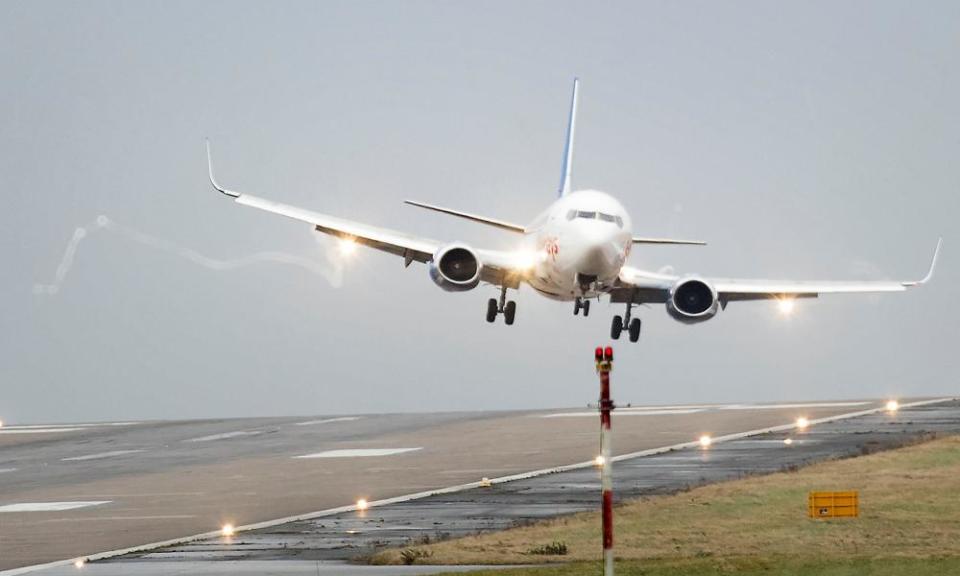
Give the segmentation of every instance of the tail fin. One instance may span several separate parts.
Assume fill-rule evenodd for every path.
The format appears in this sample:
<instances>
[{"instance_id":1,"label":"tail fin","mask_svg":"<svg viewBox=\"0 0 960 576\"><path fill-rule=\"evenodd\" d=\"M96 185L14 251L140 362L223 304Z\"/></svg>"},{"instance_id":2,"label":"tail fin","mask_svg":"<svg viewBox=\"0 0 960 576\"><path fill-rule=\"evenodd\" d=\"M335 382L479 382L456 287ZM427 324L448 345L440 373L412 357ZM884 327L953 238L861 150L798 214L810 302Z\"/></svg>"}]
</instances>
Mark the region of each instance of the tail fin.
<instances>
[{"instance_id":1,"label":"tail fin","mask_svg":"<svg viewBox=\"0 0 960 576\"><path fill-rule=\"evenodd\" d=\"M561 180L558 195L562 197L570 192L570 187L572 159L575 131L576 115L578 99L579 78L574 79L573 87L566 139L565 143L562 167Z\"/></svg>"}]
</instances>

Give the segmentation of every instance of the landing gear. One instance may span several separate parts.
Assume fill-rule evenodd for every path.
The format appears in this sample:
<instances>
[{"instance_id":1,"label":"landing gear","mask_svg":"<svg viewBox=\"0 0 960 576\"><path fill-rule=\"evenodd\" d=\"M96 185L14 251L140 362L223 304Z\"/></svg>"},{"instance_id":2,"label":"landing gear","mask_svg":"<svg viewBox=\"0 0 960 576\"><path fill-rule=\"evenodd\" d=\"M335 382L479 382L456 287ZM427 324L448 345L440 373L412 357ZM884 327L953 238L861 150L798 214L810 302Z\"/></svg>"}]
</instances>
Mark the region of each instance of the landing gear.
<instances>
[{"instance_id":1,"label":"landing gear","mask_svg":"<svg viewBox=\"0 0 960 576\"><path fill-rule=\"evenodd\" d=\"M583 316L586 317L589 315L590 307L590 301L584 299L580 297L576 297L574 303L574 315L578 315L581 310L583 311Z\"/></svg>"},{"instance_id":2,"label":"landing gear","mask_svg":"<svg viewBox=\"0 0 960 576\"><path fill-rule=\"evenodd\" d=\"M503 285L499 300L492 298L488 300L486 316L486 320L491 323L495 321L497 315L502 312L506 324L511 326L514 322L516 313L516 301L506 301L506 292L507 288Z\"/></svg>"},{"instance_id":3,"label":"landing gear","mask_svg":"<svg viewBox=\"0 0 960 576\"><path fill-rule=\"evenodd\" d=\"M626 314L622 317L618 315L613 317L611 328L611 339L619 339L622 332L626 329L628 331L630 342L638 342L641 330L641 320L638 318L631 319L631 315L632 303L627 303L626 308Z\"/></svg>"}]
</instances>

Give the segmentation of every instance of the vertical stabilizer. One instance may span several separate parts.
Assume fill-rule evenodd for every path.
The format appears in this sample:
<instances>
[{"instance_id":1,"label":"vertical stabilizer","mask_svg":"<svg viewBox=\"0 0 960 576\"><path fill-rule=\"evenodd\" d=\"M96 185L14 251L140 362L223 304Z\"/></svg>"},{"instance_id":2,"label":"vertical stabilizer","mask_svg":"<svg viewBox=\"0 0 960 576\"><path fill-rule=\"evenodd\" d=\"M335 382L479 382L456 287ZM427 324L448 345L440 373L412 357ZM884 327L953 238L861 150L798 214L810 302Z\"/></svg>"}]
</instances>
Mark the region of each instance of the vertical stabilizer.
<instances>
[{"instance_id":1,"label":"vertical stabilizer","mask_svg":"<svg viewBox=\"0 0 960 576\"><path fill-rule=\"evenodd\" d=\"M570 192L571 184L571 176L572 158L574 142L576 117L578 99L579 79L575 77L574 81L568 123L566 138L564 149L559 196L563 196Z\"/></svg>"}]
</instances>

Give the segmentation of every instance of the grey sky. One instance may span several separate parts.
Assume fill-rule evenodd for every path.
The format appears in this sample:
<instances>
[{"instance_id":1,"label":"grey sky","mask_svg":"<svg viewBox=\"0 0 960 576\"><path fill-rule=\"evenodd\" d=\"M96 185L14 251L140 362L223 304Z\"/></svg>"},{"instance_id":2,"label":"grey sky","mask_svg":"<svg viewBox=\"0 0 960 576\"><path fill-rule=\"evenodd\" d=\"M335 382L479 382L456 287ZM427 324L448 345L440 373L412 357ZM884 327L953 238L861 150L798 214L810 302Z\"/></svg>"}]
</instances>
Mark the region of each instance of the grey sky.
<instances>
[{"instance_id":1,"label":"grey sky","mask_svg":"<svg viewBox=\"0 0 960 576\"><path fill-rule=\"evenodd\" d=\"M570 308L521 290L516 326L488 325L482 316L492 287L451 295L432 285L425 268L365 249L345 268L340 288L302 267L267 262L216 272L176 253L178 246L219 261L277 251L327 266L326 245L304 225L231 204L207 186L202 137L211 136L220 179L231 188L371 223L490 247L509 247L515 236L400 204L408 197L525 223L555 197L570 80L583 78L573 182L617 195L632 213L637 234L703 238L710 247L637 248L632 264L708 274L792 278L912 278L923 274L938 234L946 242L935 283L911 293L878 297L839 296L799 303L796 316L784 321L769 304L732 304L712 321L695 327L677 324L658 306L641 310L645 324L642 345L619 344L614 397L623 402L738 401L957 393L960 174L960 4L953 2L678 2L614 3L290 2L0 2L0 188L4 209L0 215L0 417L10 422L535 407L583 404L597 395L590 349L606 341L610 317L622 309L602 303L584 320ZM73 232L103 215L129 231L97 231L84 238L58 295L34 294L34 284L51 282ZM153 246L132 239L135 231L152 237Z\"/></svg>"}]
</instances>

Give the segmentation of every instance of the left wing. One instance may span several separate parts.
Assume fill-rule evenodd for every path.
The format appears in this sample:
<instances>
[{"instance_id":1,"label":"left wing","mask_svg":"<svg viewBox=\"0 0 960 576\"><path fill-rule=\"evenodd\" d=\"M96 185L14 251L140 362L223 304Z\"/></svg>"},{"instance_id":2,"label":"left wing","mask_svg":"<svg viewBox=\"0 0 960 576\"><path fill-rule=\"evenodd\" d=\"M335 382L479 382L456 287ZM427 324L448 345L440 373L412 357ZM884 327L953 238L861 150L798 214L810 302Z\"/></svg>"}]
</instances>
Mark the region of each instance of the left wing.
<instances>
[{"instance_id":1,"label":"left wing","mask_svg":"<svg viewBox=\"0 0 960 576\"><path fill-rule=\"evenodd\" d=\"M721 304L733 301L800 298L815 298L822 294L900 292L926 283L932 278L942 243L939 239L927 273L921 280L903 281L789 281L752 279L700 278L713 287ZM611 292L611 302L662 303L668 301L671 288L683 277L674 275L651 272L625 266L621 270L616 287Z\"/></svg>"},{"instance_id":2,"label":"left wing","mask_svg":"<svg viewBox=\"0 0 960 576\"><path fill-rule=\"evenodd\" d=\"M239 204L255 208L311 224L317 231L403 257L405 266L414 261L425 263L432 261L437 250L446 244L439 241L336 217L230 190L218 184L214 175L209 141L206 141L209 178L213 187ZM530 256L519 252L475 250L482 263L481 280L516 288L529 266Z\"/></svg>"}]
</instances>

